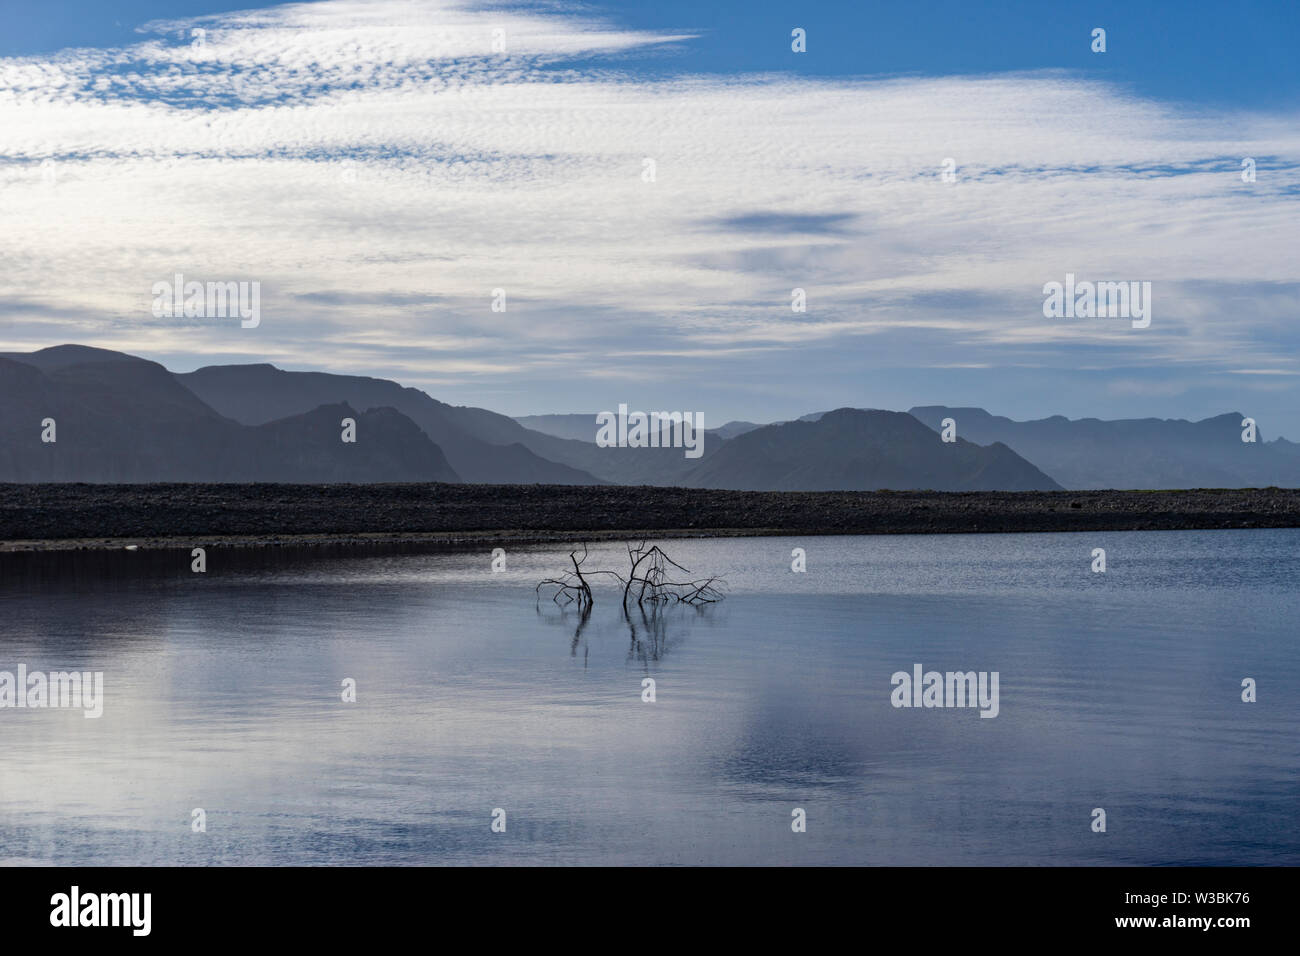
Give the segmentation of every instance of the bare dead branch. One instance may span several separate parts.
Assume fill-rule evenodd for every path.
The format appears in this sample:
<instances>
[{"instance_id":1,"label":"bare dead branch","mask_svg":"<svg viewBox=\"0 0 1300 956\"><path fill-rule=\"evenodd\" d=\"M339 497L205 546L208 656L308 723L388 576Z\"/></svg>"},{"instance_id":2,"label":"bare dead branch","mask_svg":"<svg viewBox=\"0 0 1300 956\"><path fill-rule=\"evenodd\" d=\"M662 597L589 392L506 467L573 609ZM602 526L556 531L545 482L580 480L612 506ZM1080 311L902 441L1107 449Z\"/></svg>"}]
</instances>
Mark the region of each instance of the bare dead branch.
<instances>
[{"instance_id":1,"label":"bare dead branch","mask_svg":"<svg viewBox=\"0 0 1300 956\"><path fill-rule=\"evenodd\" d=\"M654 608L673 602L697 606L721 600L724 596L722 579L717 577L679 581L671 577L671 568L690 575L690 570L672 560L658 545L647 547L643 539L639 544L626 543L630 571L626 578L612 570L583 570L588 553L585 543L580 558L576 549L569 554L573 569L559 578L546 579L537 586L539 597L543 588L550 588L552 599L562 606L576 602L579 608L588 609L595 601L588 578L597 575L609 575L622 585L624 612L633 603L644 610L647 606Z\"/></svg>"}]
</instances>

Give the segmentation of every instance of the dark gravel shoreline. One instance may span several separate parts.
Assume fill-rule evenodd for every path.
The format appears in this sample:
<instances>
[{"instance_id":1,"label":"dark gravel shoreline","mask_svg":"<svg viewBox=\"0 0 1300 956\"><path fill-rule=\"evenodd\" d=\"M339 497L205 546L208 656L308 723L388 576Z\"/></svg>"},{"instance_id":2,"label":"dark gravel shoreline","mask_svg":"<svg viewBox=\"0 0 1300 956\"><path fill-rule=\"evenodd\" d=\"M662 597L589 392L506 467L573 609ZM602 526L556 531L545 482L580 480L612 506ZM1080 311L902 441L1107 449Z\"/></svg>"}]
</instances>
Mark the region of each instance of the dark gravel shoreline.
<instances>
[{"instance_id":1,"label":"dark gravel shoreline","mask_svg":"<svg viewBox=\"0 0 1300 956\"><path fill-rule=\"evenodd\" d=\"M340 485L210 484L96 485L76 484L0 484L0 551L115 548L132 543L153 547L187 547L202 542L249 546L424 542L449 546L635 537L643 532L658 537L718 535L964 533L1300 527L1300 489L1208 489L1169 491L1007 492L747 492L651 487L434 484Z\"/></svg>"}]
</instances>

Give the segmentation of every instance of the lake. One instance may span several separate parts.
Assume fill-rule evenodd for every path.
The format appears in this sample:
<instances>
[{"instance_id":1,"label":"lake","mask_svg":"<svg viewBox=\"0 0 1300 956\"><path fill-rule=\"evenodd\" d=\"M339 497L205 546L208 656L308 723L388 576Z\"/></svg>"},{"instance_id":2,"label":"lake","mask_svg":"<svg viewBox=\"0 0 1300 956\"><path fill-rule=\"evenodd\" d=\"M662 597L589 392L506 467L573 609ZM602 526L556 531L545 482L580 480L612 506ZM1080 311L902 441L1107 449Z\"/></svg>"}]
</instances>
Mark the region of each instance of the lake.
<instances>
[{"instance_id":1,"label":"lake","mask_svg":"<svg viewBox=\"0 0 1300 956\"><path fill-rule=\"evenodd\" d=\"M206 574L191 573L188 551L7 556L0 586L0 672L103 672L102 717L74 708L0 708L0 861L9 864L529 864L1248 865L1300 863L1300 530L698 539L660 543L694 573L726 577L728 598L705 608L670 607L653 618L623 617L617 592L600 589L588 620L535 596L536 582L566 569L569 547L507 547L505 571L491 571L491 554L395 549L324 558L296 551L208 549ZM983 718L978 707L895 707L894 673L997 672L997 717ZM593 545L586 567L626 570L622 544ZM791 571L792 549L806 549L806 573ZM1106 549L1106 573L1093 573L1093 548ZM1242 702L1244 678L1255 680L1257 702ZM1094 809L1104 809L1106 832L1094 832ZM345 680L355 681L355 702L343 702Z\"/></svg>"}]
</instances>

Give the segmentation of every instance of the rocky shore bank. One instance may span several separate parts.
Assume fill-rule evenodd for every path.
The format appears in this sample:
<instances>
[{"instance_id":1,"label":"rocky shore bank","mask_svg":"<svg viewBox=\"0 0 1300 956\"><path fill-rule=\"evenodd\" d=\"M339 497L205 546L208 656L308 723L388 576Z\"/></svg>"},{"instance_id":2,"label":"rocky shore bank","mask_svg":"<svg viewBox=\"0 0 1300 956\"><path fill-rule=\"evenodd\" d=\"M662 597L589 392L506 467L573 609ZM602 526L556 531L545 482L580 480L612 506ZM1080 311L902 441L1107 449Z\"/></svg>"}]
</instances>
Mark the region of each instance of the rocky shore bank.
<instances>
[{"instance_id":1,"label":"rocky shore bank","mask_svg":"<svg viewBox=\"0 0 1300 956\"><path fill-rule=\"evenodd\" d=\"M0 484L0 550L13 551L121 547L130 543L154 547L186 547L202 542L249 546L302 545L359 542L442 542L448 545L636 537L642 533L659 537L717 535L973 533L1300 527L1300 489L1207 489L1162 491L1012 492L744 492L654 487L433 484L319 485L253 484L164 484L144 485Z\"/></svg>"}]
</instances>

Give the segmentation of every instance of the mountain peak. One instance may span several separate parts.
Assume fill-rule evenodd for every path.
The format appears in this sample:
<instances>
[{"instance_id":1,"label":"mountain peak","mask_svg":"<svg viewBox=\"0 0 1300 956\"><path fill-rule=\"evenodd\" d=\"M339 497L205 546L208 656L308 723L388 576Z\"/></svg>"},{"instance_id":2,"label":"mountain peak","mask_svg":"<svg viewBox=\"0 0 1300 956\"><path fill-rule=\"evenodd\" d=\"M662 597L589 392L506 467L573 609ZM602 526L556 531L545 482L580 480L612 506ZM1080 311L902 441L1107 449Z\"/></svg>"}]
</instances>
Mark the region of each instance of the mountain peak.
<instances>
[{"instance_id":1,"label":"mountain peak","mask_svg":"<svg viewBox=\"0 0 1300 956\"><path fill-rule=\"evenodd\" d=\"M29 353L0 353L0 356L39 368L44 371L51 371L76 365L100 362L124 362L157 364L127 353L70 343L45 348Z\"/></svg>"}]
</instances>

